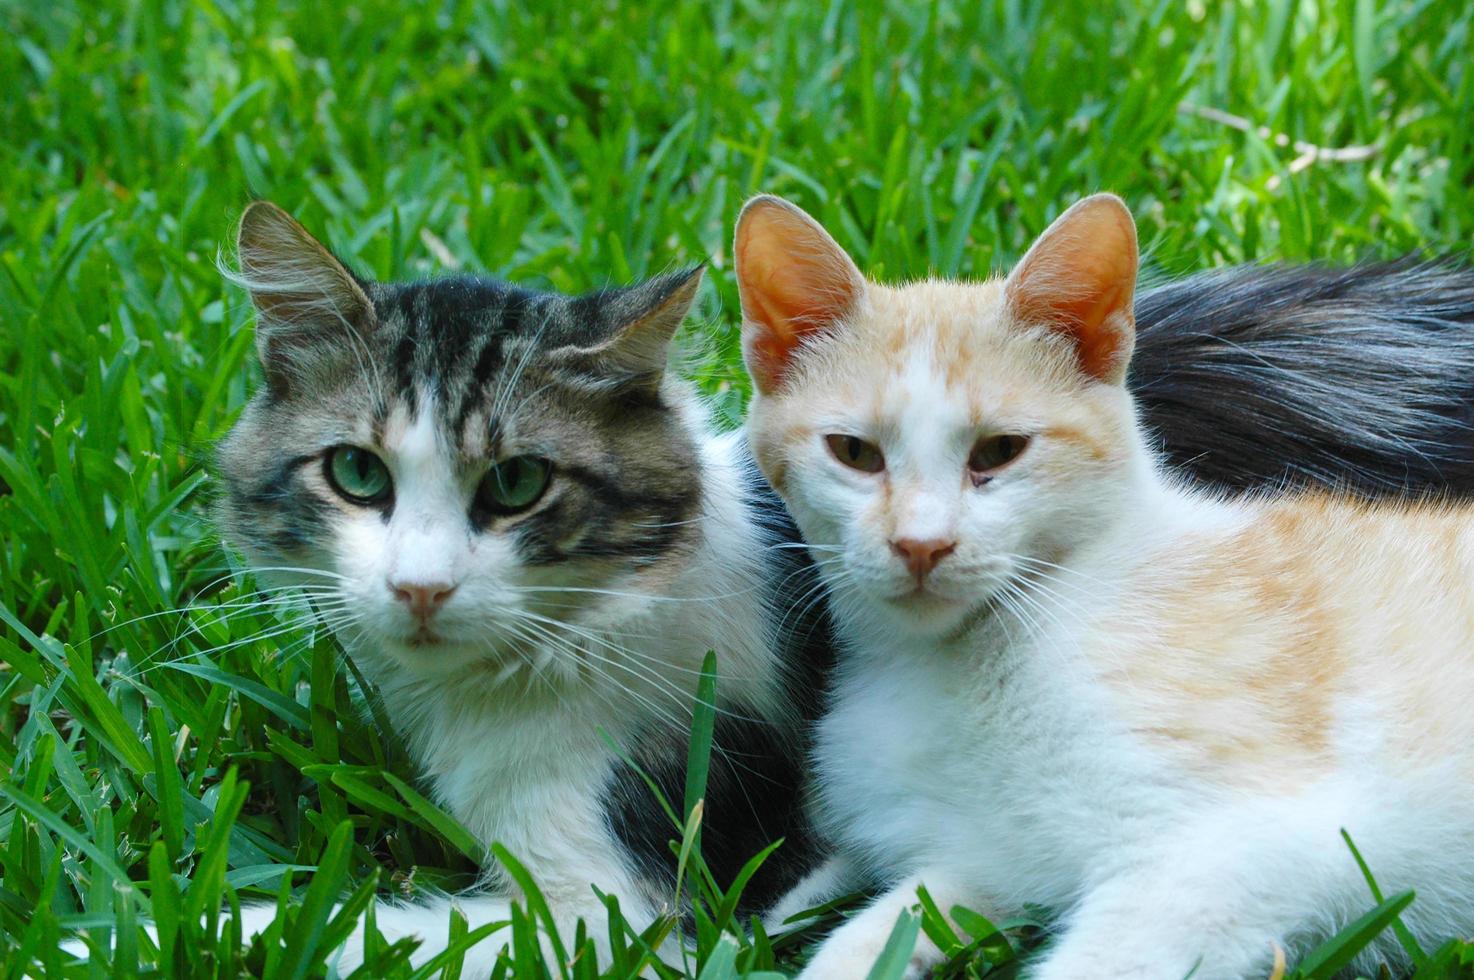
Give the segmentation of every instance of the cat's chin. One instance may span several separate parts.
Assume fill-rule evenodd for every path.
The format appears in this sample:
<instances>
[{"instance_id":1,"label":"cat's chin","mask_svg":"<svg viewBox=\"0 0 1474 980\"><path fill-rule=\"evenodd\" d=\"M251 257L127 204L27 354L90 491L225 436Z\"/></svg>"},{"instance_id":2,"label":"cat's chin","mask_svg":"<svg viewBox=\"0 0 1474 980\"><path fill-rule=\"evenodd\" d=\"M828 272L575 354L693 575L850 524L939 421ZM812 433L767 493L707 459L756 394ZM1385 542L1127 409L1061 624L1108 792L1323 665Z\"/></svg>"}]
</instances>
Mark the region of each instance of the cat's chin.
<instances>
[{"instance_id":1,"label":"cat's chin","mask_svg":"<svg viewBox=\"0 0 1474 980\"><path fill-rule=\"evenodd\" d=\"M926 617L941 614L960 605L956 599L932 589L910 588L910 589L889 595L886 600L890 607L911 616Z\"/></svg>"},{"instance_id":2,"label":"cat's chin","mask_svg":"<svg viewBox=\"0 0 1474 980\"><path fill-rule=\"evenodd\" d=\"M401 666L417 673L433 675L464 671L467 664L485 653L474 649L470 645L440 636L415 635L408 637L387 637L379 639L378 646L380 651Z\"/></svg>"},{"instance_id":3,"label":"cat's chin","mask_svg":"<svg viewBox=\"0 0 1474 980\"><path fill-rule=\"evenodd\" d=\"M933 587L921 588L912 587L883 593L873 606L879 614L899 628L926 636L940 636L951 632L968 615L974 604L959 597Z\"/></svg>"}]
</instances>

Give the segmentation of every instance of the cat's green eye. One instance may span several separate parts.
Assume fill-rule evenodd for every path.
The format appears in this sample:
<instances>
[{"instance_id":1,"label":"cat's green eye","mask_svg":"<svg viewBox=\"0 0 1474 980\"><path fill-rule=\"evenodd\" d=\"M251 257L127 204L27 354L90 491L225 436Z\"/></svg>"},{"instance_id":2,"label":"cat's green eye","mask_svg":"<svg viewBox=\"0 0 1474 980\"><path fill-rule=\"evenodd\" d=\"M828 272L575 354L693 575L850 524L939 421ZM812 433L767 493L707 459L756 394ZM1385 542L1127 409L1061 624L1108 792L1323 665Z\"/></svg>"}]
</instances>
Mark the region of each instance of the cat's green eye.
<instances>
[{"instance_id":1,"label":"cat's green eye","mask_svg":"<svg viewBox=\"0 0 1474 980\"><path fill-rule=\"evenodd\" d=\"M496 514L508 514L527 509L540 499L551 481L552 469L550 460L530 455L521 455L508 458L492 466L483 479L477 490L475 503L478 509Z\"/></svg>"},{"instance_id":2,"label":"cat's green eye","mask_svg":"<svg viewBox=\"0 0 1474 980\"><path fill-rule=\"evenodd\" d=\"M970 453L968 463L969 469L976 475L989 476L992 472L1011 462L1022 453L1028 442L1028 437L1019 435L994 435L979 439Z\"/></svg>"},{"instance_id":3,"label":"cat's green eye","mask_svg":"<svg viewBox=\"0 0 1474 980\"><path fill-rule=\"evenodd\" d=\"M333 448L327 458L326 472L330 483L338 493L351 502L363 505L376 505L387 499L392 491L392 480L386 465L379 457L370 451L356 446L344 445Z\"/></svg>"},{"instance_id":4,"label":"cat's green eye","mask_svg":"<svg viewBox=\"0 0 1474 980\"><path fill-rule=\"evenodd\" d=\"M867 473L877 473L885 468L884 456L878 446L857 436L842 434L825 435L825 441L835 458L846 466Z\"/></svg>"}]
</instances>

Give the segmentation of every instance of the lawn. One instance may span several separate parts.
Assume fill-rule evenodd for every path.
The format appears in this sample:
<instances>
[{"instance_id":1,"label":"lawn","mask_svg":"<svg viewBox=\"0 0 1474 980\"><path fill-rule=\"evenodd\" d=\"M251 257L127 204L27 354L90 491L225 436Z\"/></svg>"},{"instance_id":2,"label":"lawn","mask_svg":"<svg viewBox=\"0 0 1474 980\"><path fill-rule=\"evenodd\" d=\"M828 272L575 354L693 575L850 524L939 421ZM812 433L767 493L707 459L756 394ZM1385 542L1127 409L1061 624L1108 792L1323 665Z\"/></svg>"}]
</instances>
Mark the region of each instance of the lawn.
<instances>
[{"instance_id":1,"label":"lawn","mask_svg":"<svg viewBox=\"0 0 1474 980\"><path fill-rule=\"evenodd\" d=\"M1085 191L1114 189L1136 212L1152 267L1165 276L1227 263L1463 252L1474 228L1474 8L1458 0L1100 3L707 0L701 3L361 2L336 7L283 0L5 0L0 5L0 766L0 971L62 974L57 942L79 928L116 927L116 961L75 975L322 976L329 899L469 884L476 847L425 799L399 744L350 693L351 671L328 634L263 606L211 529L212 447L256 383L249 305L216 270L244 204L261 196L286 206L360 271L388 279L464 269L563 290L585 290L708 258L712 270L690 330L705 335L694 370L728 419L737 420L746 393L736 352L737 302L728 251L732 222L744 198L762 189L791 197L824 221L873 277L980 276L1009 264L1056 213ZM282 948L248 947L213 930L222 905L291 895L305 904ZM781 967L802 955L801 942L719 941L715 926L701 933L703 978ZM542 976L525 927L506 975ZM159 918L170 938L162 967L136 925ZM962 969L985 973L1013 951L997 943ZM375 975L409 975L402 949L387 951ZM596 975L586 957L569 974Z\"/></svg>"}]
</instances>

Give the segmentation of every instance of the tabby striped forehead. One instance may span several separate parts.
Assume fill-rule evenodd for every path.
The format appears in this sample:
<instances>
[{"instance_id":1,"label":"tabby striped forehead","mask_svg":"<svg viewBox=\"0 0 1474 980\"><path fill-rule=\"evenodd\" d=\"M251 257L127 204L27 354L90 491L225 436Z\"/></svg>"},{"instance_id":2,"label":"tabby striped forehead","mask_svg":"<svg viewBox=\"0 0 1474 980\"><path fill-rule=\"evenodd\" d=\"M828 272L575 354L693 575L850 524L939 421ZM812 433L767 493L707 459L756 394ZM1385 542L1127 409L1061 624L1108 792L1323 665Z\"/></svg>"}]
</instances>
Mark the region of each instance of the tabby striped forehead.
<instances>
[{"instance_id":1,"label":"tabby striped forehead","mask_svg":"<svg viewBox=\"0 0 1474 980\"><path fill-rule=\"evenodd\" d=\"M661 379L662 358L643 362L606 350L609 339L622 337L652 308L657 308L690 277L671 276L635 287L575 297L531 291L485 278L451 278L411 284L363 284L373 315L347 331L323 331L315 353L303 343L287 352L312 367L310 378L263 390L222 446L221 460L229 489L226 520L236 533L261 538L275 528L281 532L264 552L288 562L287 548L329 548L340 509L326 495L317 458L331 444L352 443L383 451L391 458L410 423L432 421L435 439L464 486L473 486L490 463L527 452L553 460L557 491L530 513L476 529L513 536L523 561L535 566L583 558L620 559L648 565L692 537L693 512L700 499L699 475L692 469L696 438L682 413L668 402L680 388Z\"/></svg>"},{"instance_id":2,"label":"tabby striped forehead","mask_svg":"<svg viewBox=\"0 0 1474 980\"><path fill-rule=\"evenodd\" d=\"M455 453L468 458L495 456L504 429L514 421L527 421L529 402L538 401L545 408L567 401L567 409L581 414L595 407L588 399L605 386L599 372L570 359L550 357L555 352L592 346L618 328L619 294L593 294L577 297L531 291L493 280L460 277L417 283L373 286L376 320L374 331L383 361L393 366L374 409L376 432L397 403L417 412L422 404L433 405L441 434Z\"/></svg>"}]
</instances>

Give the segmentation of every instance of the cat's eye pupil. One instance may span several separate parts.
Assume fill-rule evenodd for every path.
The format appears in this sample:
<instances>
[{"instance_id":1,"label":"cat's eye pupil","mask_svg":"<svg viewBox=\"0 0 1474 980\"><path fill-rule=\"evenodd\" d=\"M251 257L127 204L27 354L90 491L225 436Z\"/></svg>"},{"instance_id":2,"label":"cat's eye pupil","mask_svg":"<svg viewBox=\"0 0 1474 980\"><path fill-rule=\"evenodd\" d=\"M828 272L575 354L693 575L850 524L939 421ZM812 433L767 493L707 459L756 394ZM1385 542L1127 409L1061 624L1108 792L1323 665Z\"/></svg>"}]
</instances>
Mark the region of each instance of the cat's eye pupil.
<instances>
[{"instance_id":1,"label":"cat's eye pupil","mask_svg":"<svg viewBox=\"0 0 1474 980\"><path fill-rule=\"evenodd\" d=\"M1005 434L982 438L975 445L969 457L969 469L978 474L986 475L1013 461L1022 453L1028 442L1027 437L1018 435Z\"/></svg>"},{"instance_id":2,"label":"cat's eye pupil","mask_svg":"<svg viewBox=\"0 0 1474 980\"><path fill-rule=\"evenodd\" d=\"M507 515L528 509L540 499L551 482L552 470L550 460L531 455L518 455L503 460L490 468L478 488L475 499L475 509L485 515Z\"/></svg>"},{"instance_id":3,"label":"cat's eye pupil","mask_svg":"<svg viewBox=\"0 0 1474 980\"><path fill-rule=\"evenodd\" d=\"M876 473L884 469L884 457L878 446L857 436L846 434L832 434L825 437L825 441L834 457L847 467L868 473Z\"/></svg>"},{"instance_id":4,"label":"cat's eye pupil","mask_svg":"<svg viewBox=\"0 0 1474 980\"><path fill-rule=\"evenodd\" d=\"M378 505L389 498L392 488L392 481L385 463L371 451L356 446L339 446L329 451L327 459L326 474L329 482L336 492L350 502L362 505Z\"/></svg>"}]
</instances>

